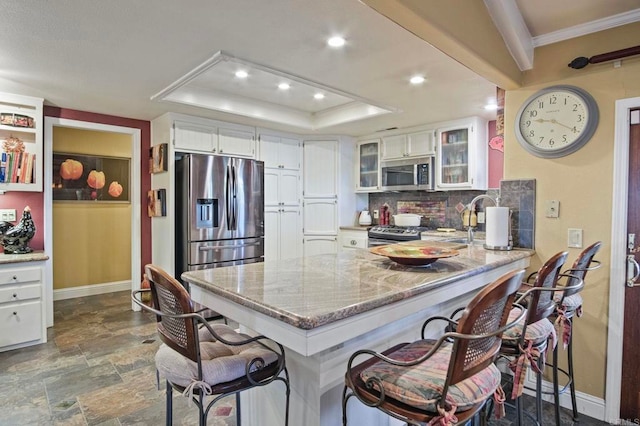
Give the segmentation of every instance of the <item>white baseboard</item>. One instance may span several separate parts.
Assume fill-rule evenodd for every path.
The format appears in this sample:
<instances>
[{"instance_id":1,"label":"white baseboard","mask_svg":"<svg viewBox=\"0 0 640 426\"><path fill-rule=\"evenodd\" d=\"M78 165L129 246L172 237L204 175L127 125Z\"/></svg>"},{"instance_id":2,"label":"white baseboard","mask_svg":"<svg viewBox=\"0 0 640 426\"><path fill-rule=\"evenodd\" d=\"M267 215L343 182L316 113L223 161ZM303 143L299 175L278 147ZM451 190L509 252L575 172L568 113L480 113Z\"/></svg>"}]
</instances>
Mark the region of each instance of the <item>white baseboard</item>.
<instances>
[{"instance_id":1,"label":"white baseboard","mask_svg":"<svg viewBox=\"0 0 640 426\"><path fill-rule=\"evenodd\" d=\"M131 290L131 281L120 281L118 282L105 283L58 289L53 291L53 301L62 300L101 294L110 293L120 291Z\"/></svg>"},{"instance_id":2,"label":"white baseboard","mask_svg":"<svg viewBox=\"0 0 640 426\"><path fill-rule=\"evenodd\" d=\"M605 421L605 400L576 390L576 399L578 412L585 415L601 421ZM535 375L530 369L527 373L525 385L528 389L525 388L524 392L528 395L535 397L535 392L531 389L535 389L536 384L535 379ZM570 392L568 388L566 392L560 395L560 406L570 410L572 409ZM543 392L553 392L553 384L543 379L542 384L542 388ZM543 394L542 399L553 404L553 394ZM562 378L559 380L562 382Z\"/></svg>"}]
</instances>

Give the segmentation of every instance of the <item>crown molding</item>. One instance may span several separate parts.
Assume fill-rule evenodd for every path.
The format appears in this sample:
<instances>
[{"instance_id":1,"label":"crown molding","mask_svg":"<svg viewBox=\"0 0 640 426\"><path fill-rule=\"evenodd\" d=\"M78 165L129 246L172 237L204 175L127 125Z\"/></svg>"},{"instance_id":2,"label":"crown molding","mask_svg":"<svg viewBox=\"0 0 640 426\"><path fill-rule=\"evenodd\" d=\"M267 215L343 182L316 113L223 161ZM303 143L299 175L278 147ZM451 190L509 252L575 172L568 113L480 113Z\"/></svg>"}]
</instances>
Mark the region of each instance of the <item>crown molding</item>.
<instances>
[{"instance_id":1,"label":"crown molding","mask_svg":"<svg viewBox=\"0 0 640 426\"><path fill-rule=\"evenodd\" d=\"M626 12L567 28L538 36L532 39L533 47L538 47L601 31L640 21L640 8Z\"/></svg>"}]
</instances>

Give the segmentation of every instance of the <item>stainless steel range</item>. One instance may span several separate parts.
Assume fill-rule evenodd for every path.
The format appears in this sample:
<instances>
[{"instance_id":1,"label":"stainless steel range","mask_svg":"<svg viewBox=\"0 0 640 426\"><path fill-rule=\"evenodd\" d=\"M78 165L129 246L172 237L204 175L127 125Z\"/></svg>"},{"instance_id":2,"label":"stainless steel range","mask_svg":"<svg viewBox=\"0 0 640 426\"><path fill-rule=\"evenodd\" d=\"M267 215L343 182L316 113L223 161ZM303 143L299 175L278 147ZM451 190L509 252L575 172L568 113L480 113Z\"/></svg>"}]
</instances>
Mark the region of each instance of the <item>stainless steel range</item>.
<instances>
[{"instance_id":1,"label":"stainless steel range","mask_svg":"<svg viewBox=\"0 0 640 426\"><path fill-rule=\"evenodd\" d=\"M416 227L404 227L389 225L377 225L370 228L368 232L368 246L370 247L394 243L404 241L421 240L421 232L424 228Z\"/></svg>"}]
</instances>

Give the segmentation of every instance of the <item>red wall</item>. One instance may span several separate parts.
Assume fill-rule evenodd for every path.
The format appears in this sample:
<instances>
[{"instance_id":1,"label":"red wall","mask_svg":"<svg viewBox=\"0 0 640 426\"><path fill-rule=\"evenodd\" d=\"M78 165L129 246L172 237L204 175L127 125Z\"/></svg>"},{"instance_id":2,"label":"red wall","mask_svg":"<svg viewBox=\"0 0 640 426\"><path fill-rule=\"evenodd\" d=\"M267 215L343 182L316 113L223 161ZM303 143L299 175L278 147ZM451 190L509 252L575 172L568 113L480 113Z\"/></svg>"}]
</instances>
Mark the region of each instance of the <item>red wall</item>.
<instances>
[{"instance_id":1,"label":"red wall","mask_svg":"<svg viewBox=\"0 0 640 426\"><path fill-rule=\"evenodd\" d=\"M488 152L488 188L500 188L500 181L503 177L504 164L504 152L493 148L489 145ZM496 129L496 121L494 120L488 122L488 130L489 142L497 134Z\"/></svg>"},{"instance_id":2,"label":"red wall","mask_svg":"<svg viewBox=\"0 0 640 426\"><path fill-rule=\"evenodd\" d=\"M140 201L141 209L140 215L141 219L141 262L143 269L145 264L151 263L151 221L146 212L146 195L151 186L151 178L149 172L149 162L146 154L150 147L150 122L145 121L54 107L44 106L44 116L133 128L140 129L141 133L141 162L138 168L141 179L141 197ZM17 192L9 192L0 196L0 208L13 208L17 210L17 219L19 220L22 211L26 205L30 206L36 227L36 233L29 246L35 250L44 250L44 212L43 193ZM48 173L50 165L44 164L44 173ZM139 273L141 280L143 270ZM131 278L135 280L136 276Z\"/></svg>"}]
</instances>

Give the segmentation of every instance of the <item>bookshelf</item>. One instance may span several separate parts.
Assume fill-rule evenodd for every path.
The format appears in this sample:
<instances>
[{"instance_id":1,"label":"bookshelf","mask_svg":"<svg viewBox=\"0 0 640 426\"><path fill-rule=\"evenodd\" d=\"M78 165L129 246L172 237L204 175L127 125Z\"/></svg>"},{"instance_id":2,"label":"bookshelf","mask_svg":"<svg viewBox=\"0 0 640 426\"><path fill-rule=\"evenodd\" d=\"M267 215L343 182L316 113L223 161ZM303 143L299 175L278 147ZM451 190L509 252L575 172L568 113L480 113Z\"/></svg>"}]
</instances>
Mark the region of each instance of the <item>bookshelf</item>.
<instances>
[{"instance_id":1,"label":"bookshelf","mask_svg":"<svg viewBox=\"0 0 640 426\"><path fill-rule=\"evenodd\" d=\"M15 191L43 192L43 99L0 92L0 192Z\"/></svg>"}]
</instances>

